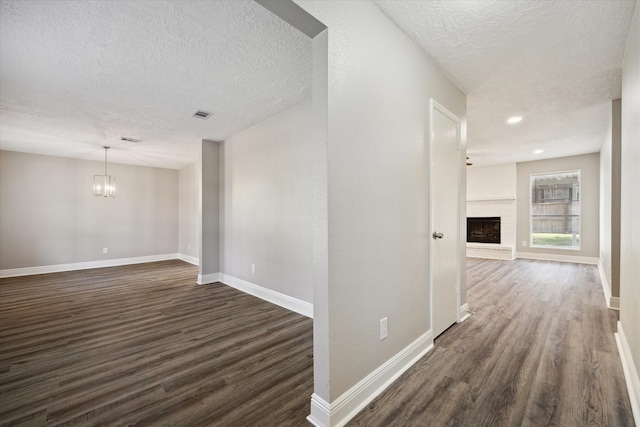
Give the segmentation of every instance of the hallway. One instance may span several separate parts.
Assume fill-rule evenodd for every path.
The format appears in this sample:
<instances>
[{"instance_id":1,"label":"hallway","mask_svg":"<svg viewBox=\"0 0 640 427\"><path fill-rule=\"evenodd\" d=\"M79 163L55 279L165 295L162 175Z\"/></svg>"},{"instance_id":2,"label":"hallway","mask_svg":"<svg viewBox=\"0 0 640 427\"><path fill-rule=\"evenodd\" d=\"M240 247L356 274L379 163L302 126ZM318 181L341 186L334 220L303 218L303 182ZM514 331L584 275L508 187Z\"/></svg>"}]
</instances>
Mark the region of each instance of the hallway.
<instances>
[{"instance_id":1,"label":"hallway","mask_svg":"<svg viewBox=\"0 0 640 427\"><path fill-rule=\"evenodd\" d=\"M527 260L503 261L468 258L468 304L473 313L469 319L452 327L436 340L434 349L412 367L364 410L357 415L349 425L378 426L412 425L497 426L583 425L634 426L633 417L614 336L618 312L606 308L597 268L589 265Z\"/></svg>"}]
</instances>

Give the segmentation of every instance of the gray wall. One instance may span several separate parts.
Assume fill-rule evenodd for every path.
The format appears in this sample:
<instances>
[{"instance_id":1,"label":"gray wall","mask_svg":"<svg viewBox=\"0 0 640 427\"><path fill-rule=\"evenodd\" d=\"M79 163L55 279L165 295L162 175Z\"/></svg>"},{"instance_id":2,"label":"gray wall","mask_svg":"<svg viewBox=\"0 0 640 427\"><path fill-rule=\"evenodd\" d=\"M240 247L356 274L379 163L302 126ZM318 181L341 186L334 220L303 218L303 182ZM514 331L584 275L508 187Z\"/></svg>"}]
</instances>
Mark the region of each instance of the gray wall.
<instances>
[{"instance_id":1,"label":"gray wall","mask_svg":"<svg viewBox=\"0 0 640 427\"><path fill-rule=\"evenodd\" d=\"M199 205L200 201L200 168L195 163L179 170L179 253L184 256L192 257L191 261L197 261L199 258L199 244L200 240L199 231L199 222L198 217L200 209Z\"/></svg>"},{"instance_id":2,"label":"gray wall","mask_svg":"<svg viewBox=\"0 0 640 427\"><path fill-rule=\"evenodd\" d=\"M92 193L93 175L103 173L104 163L6 151L0 151L0 269L8 269L74 263L132 257L178 253L178 172L173 170L109 163L109 172L117 178L117 193L114 199L94 197ZM109 248L109 254L101 253L104 246Z\"/></svg>"},{"instance_id":3,"label":"gray wall","mask_svg":"<svg viewBox=\"0 0 640 427\"><path fill-rule=\"evenodd\" d=\"M311 166L312 146L312 136L311 132L312 114L311 101L307 101L227 139L224 144L224 176L223 195L224 201L223 250L223 273L310 303L313 299L312 268L312 170ZM255 273L252 272L251 264L255 265Z\"/></svg>"},{"instance_id":4,"label":"gray wall","mask_svg":"<svg viewBox=\"0 0 640 427\"><path fill-rule=\"evenodd\" d=\"M199 263L199 283L210 283L217 279L203 279L204 276L221 272L221 218L222 199L221 195L222 187L221 180L223 176L224 143L202 139L201 145L200 170L201 179L199 197L199 204L200 208L198 213L200 234Z\"/></svg>"},{"instance_id":5,"label":"gray wall","mask_svg":"<svg viewBox=\"0 0 640 427\"><path fill-rule=\"evenodd\" d=\"M599 190L600 179L599 174L600 164L598 153L519 163L517 165L517 230L516 245L518 253L548 254L559 256L588 257L599 258L599 229L600 225L599 212L600 199ZM581 250L571 250L540 248L529 248L530 234L530 175L534 174L564 172L563 171L581 170ZM523 241L527 241L527 246L523 246Z\"/></svg>"},{"instance_id":6,"label":"gray wall","mask_svg":"<svg viewBox=\"0 0 640 427\"><path fill-rule=\"evenodd\" d=\"M620 315L620 323L624 330L632 360L628 362L635 364L636 376L640 371L640 198L639 194L640 172L640 5L636 4L631 31L628 39L623 66L622 91L622 142L621 233ZM640 409L640 389L636 388L636 408ZM635 377L635 385L640 384L640 378Z\"/></svg>"},{"instance_id":7,"label":"gray wall","mask_svg":"<svg viewBox=\"0 0 640 427\"><path fill-rule=\"evenodd\" d=\"M198 244L209 249L209 265L201 274L221 273L311 303L313 302L312 263L313 242L312 237L312 136L309 130L313 119L311 101L309 100L233 136L223 142L203 141L202 164L194 164L180 170L180 254L199 258ZM204 223L202 243L198 231Z\"/></svg>"},{"instance_id":8,"label":"gray wall","mask_svg":"<svg viewBox=\"0 0 640 427\"><path fill-rule=\"evenodd\" d=\"M327 108L317 114L327 114L327 125L328 273L325 286L323 275L314 270L315 292L322 295L319 305L314 294L314 338L315 394L330 403L430 329L429 256L429 211L428 101L431 96L461 118L466 118L466 97L427 59L426 55L371 2L322 2L300 1L296 2L328 27L327 63L314 56L314 74L323 72L318 67L327 68L326 94L314 92L314 97L323 98ZM381 341L378 334L379 319L388 317L389 337Z\"/></svg>"},{"instance_id":9,"label":"gray wall","mask_svg":"<svg viewBox=\"0 0 640 427\"><path fill-rule=\"evenodd\" d=\"M621 201L620 196L621 174L621 135L620 131L621 121L621 100L614 100L611 104L611 114L610 125L600 150L600 260L611 296L619 298L620 250L620 209Z\"/></svg>"}]
</instances>

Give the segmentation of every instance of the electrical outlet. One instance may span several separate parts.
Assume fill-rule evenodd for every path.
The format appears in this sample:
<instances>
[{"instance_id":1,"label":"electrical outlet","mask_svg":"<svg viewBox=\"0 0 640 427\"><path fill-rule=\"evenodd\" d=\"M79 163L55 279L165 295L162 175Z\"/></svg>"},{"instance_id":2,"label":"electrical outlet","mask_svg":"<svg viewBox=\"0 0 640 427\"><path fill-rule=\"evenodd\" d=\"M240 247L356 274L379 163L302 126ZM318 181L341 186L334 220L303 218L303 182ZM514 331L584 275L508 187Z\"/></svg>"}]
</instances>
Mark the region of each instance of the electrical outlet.
<instances>
[{"instance_id":1,"label":"electrical outlet","mask_svg":"<svg viewBox=\"0 0 640 427\"><path fill-rule=\"evenodd\" d=\"M386 338L388 334L388 318L386 317L380 320L380 340L382 340Z\"/></svg>"},{"instance_id":2,"label":"electrical outlet","mask_svg":"<svg viewBox=\"0 0 640 427\"><path fill-rule=\"evenodd\" d=\"M527 241L522 241L522 245L523 247L527 247Z\"/></svg>"},{"instance_id":3,"label":"electrical outlet","mask_svg":"<svg viewBox=\"0 0 640 427\"><path fill-rule=\"evenodd\" d=\"M187 246L187 251L190 253L191 248L189 243Z\"/></svg>"},{"instance_id":4,"label":"electrical outlet","mask_svg":"<svg viewBox=\"0 0 640 427\"><path fill-rule=\"evenodd\" d=\"M103 254L108 254L109 252L109 251L108 247L104 247L103 250Z\"/></svg>"},{"instance_id":5,"label":"electrical outlet","mask_svg":"<svg viewBox=\"0 0 640 427\"><path fill-rule=\"evenodd\" d=\"M251 271L254 275L255 273L255 264L251 264Z\"/></svg>"}]
</instances>

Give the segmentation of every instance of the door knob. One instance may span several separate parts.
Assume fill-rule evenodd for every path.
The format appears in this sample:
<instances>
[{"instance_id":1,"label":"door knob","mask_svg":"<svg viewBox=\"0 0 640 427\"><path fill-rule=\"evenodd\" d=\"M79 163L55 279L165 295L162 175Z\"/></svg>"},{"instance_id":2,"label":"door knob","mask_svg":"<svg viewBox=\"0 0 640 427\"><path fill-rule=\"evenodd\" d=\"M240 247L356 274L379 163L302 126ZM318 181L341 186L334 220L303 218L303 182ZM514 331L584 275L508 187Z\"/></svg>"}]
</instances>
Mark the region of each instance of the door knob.
<instances>
[{"instance_id":1,"label":"door knob","mask_svg":"<svg viewBox=\"0 0 640 427\"><path fill-rule=\"evenodd\" d=\"M443 233L436 232L434 231L432 235L433 239L442 239L444 237Z\"/></svg>"}]
</instances>

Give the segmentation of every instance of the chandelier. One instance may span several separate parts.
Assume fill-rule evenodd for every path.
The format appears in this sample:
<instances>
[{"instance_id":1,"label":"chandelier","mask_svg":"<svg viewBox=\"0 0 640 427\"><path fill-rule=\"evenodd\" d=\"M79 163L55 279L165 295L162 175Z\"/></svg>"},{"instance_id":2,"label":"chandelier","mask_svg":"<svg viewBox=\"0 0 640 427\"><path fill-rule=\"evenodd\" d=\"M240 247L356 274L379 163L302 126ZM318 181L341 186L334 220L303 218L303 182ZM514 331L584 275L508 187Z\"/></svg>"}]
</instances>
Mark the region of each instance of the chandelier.
<instances>
[{"instance_id":1,"label":"chandelier","mask_svg":"<svg viewBox=\"0 0 640 427\"><path fill-rule=\"evenodd\" d=\"M108 146L103 146L105 153L105 158L104 175L94 175L93 186L93 193L95 197L115 198L116 189L116 181L115 177L108 174L107 169L107 152L110 147Z\"/></svg>"}]
</instances>

